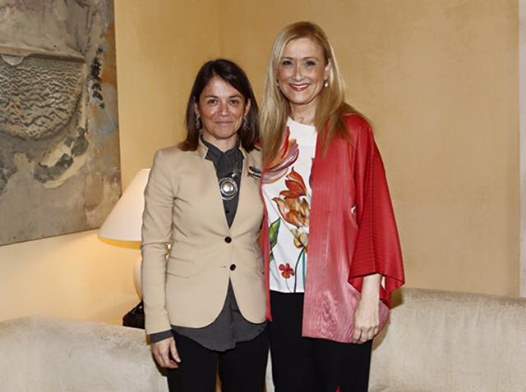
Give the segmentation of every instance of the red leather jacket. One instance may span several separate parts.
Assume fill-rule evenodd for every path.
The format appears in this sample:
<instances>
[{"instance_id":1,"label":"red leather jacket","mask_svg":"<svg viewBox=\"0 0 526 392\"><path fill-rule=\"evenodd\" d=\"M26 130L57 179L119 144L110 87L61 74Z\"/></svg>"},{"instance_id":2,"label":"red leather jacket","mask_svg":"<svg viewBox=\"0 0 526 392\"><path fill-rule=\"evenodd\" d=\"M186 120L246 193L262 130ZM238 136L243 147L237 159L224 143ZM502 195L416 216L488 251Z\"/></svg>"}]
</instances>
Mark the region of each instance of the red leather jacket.
<instances>
[{"instance_id":1,"label":"red leather jacket","mask_svg":"<svg viewBox=\"0 0 526 392\"><path fill-rule=\"evenodd\" d=\"M382 161L369 124L362 116L351 114L344 117L350 139L336 138L331 142L326 154L323 153L322 144L319 136L311 176L312 195L309 231L308 260L308 270L305 288L302 336L327 339L339 342L352 342L354 315L359 299L364 276L377 273L382 275L380 310L380 323L382 328L388 318L392 292L404 284L404 277L400 243ZM266 271L267 293L269 286L270 246L268 220L265 214L261 239ZM267 318L271 320L270 300L267 294Z\"/></svg>"}]
</instances>

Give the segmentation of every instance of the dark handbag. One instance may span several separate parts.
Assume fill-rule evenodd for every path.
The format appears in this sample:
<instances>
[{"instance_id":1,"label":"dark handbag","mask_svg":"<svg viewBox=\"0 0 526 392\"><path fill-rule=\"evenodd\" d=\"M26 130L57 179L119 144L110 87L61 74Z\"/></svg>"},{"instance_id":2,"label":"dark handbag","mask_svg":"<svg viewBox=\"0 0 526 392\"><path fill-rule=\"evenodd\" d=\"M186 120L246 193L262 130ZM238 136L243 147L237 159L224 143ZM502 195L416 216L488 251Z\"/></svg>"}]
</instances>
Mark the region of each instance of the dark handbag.
<instances>
[{"instance_id":1,"label":"dark handbag","mask_svg":"<svg viewBox=\"0 0 526 392\"><path fill-rule=\"evenodd\" d=\"M124 315L122 321L123 326L135 328L144 329L145 327L145 317L144 313L143 302L141 301L140 303Z\"/></svg>"}]
</instances>

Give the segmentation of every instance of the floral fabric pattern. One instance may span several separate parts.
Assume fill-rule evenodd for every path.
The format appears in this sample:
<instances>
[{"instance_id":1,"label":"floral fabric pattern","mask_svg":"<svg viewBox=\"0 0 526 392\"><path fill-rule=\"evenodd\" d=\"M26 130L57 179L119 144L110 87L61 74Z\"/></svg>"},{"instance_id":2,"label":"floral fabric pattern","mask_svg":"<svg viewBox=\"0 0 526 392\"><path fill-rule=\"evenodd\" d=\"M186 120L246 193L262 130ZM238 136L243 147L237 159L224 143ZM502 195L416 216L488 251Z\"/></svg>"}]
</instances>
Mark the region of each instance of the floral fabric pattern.
<instances>
[{"instance_id":1,"label":"floral fabric pattern","mask_svg":"<svg viewBox=\"0 0 526 392\"><path fill-rule=\"evenodd\" d=\"M272 199L277 204L281 217L288 223L296 227L292 231L294 238L294 244L300 251L295 262L292 275L297 275L300 262L302 266L302 275L303 281L305 281L306 269L305 257L308 243L308 233L310 210L309 202L307 199L307 191L303 177L292 168L290 172L286 177L285 182L287 189L280 192L278 197ZM293 292L296 292L297 286L295 280Z\"/></svg>"},{"instance_id":2,"label":"floral fabric pattern","mask_svg":"<svg viewBox=\"0 0 526 392\"><path fill-rule=\"evenodd\" d=\"M265 174L262 179L263 184L268 184L273 183L279 180L287 173L290 166L295 163L299 155L299 148L296 140L290 137L290 129L287 128L284 145L282 149L283 150L273 162L265 170Z\"/></svg>"},{"instance_id":3,"label":"floral fabric pattern","mask_svg":"<svg viewBox=\"0 0 526 392\"><path fill-rule=\"evenodd\" d=\"M289 279L291 277L295 275L294 271L291 267L289 263L285 263L287 264L280 264L279 266L279 270L280 270L282 275L285 279Z\"/></svg>"},{"instance_id":4,"label":"floral fabric pattern","mask_svg":"<svg viewBox=\"0 0 526 392\"><path fill-rule=\"evenodd\" d=\"M303 125L289 120L286 138L282 154L272 163L270 168L266 169L262 178L263 186L263 194L269 217L270 264L271 280L270 285L272 290L283 292L303 292L307 269L308 238L309 232L311 193L310 184L304 180L309 179L315 150L316 134L314 127Z\"/></svg>"}]
</instances>

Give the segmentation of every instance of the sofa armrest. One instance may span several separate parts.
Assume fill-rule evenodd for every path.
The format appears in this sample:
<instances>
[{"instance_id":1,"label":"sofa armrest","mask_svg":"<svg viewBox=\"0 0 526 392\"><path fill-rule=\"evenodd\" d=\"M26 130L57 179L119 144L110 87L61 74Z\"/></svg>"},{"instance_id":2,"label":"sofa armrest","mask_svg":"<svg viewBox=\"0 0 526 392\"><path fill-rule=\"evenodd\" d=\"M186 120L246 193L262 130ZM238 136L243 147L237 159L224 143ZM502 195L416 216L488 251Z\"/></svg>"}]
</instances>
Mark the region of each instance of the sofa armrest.
<instances>
[{"instance_id":1,"label":"sofa armrest","mask_svg":"<svg viewBox=\"0 0 526 392\"><path fill-rule=\"evenodd\" d=\"M128 328L87 322L37 318L33 317L0 322L0 390L7 392L33 391L36 385L41 392L81 391L100 392L142 392L146 391L159 392L167 392L166 380L158 370L155 365L145 341L144 331Z\"/></svg>"},{"instance_id":2,"label":"sofa armrest","mask_svg":"<svg viewBox=\"0 0 526 392\"><path fill-rule=\"evenodd\" d=\"M421 289L402 289L402 305L393 309L390 323L382 335L375 339L371 371L371 392L447 391L452 392L476 391L481 392L524 392L526 383L526 300L522 299Z\"/></svg>"}]
</instances>

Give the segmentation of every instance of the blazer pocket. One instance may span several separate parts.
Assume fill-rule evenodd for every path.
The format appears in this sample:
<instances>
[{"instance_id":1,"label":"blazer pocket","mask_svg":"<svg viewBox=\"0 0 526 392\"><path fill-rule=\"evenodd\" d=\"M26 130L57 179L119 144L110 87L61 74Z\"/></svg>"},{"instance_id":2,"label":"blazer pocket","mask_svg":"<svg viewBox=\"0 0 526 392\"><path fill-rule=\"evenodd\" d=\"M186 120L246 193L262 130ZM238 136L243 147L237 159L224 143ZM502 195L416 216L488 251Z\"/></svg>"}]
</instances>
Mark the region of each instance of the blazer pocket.
<instances>
[{"instance_id":1,"label":"blazer pocket","mask_svg":"<svg viewBox=\"0 0 526 392\"><path fill-rule=\"evenodd\" d=\"M167 269L167 274L174 275L174 276L183 277L187 278L197 274L201 270L200 266L193 262L176 260L170 258L168 262Z\"/></svg>"}]
</instances>

